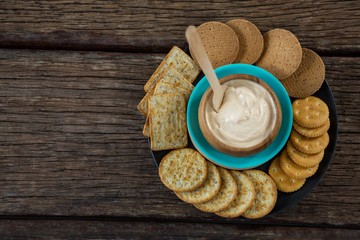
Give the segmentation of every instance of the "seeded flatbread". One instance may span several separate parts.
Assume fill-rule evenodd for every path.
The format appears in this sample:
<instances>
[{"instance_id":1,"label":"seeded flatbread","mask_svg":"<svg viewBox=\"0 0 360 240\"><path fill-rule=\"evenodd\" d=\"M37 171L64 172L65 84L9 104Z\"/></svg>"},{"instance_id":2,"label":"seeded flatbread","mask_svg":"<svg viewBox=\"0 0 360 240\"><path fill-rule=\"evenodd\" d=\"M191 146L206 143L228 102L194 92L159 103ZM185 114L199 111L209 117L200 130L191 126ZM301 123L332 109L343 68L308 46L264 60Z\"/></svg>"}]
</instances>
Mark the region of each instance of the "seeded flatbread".
<instances>
[{"instance_id":1,"label":"seeded flatbread","mask_svg":"<svg viewBox=\"0 0 360 240\"><path fill-rule=\"evenodd\" d=\"M318 164L312 167L302 167L293 162L289 156L286 150L285 150L281 153L280 158L280 165L282 169L285 173L287 175L291 178L298 179L302 179L307 178L313 176L316 172L318 168Z\"/></svg>"},{"instance_id":2,"label":"seeded flatbread","mask_svg":"<svg viewBox=\"0 0 360 240\"><path fill-rule=\"evenodd\" d=\"M329 142L329 136L327 132L321 136L319 137L314 138L310 138L303 136L298 133L293 129L291 132L290 136L290 140L293 146L298 150L304 153L309 154L315 154L319 153L324 150L327 146Z\"/></svg>"},{"instance_id":3,"label":"seeded flatbread","mask_svg":"<svg viewBox=\"0 0 360 240\"><path fill-rule=\"evenodd\" d=\"M150 128L149 128L151 148L154 151L173 149L186 147L188 143L187 131L186 116L186 106L185 97L180 94L176 95L170 94L164 94L160 95L154 95L150 97L148 102L149 108L149 120Z\"/></svg>"},{"instance_id":4,"label":"seeded flatbread","mask_svg":"<svg viewBox=\"0 0 360 240\"><path fill-rule=\"evenodd\" d=\"M237 171L231 170L233 171L229 171L234 178L237 184L238 189L238 193L235 200L231 203L229 207L222 211L218 212L216 212L216 214L222 217L231 218L238 217L242 215L252 204L254 200L255 196L255 189L251 180L244 173Z\"/></svg>"},{"instance_id":5,"label":"seeded flatbread","mask_svg":"<svg viewBox=\"0 0 360 240\"><path fill-rule=\"evenodd\" d=\"M207 202L200 204L194 204L195 207L203 211L208 212L218 212L223 210L228 207L231 203L236 198L237 192L237 185L234 179L231 174L227 170L220 167L218 167L219 172L221 177L221 183L222 181L221 187L217 195Z\"/></svg>"},{"instance_id":6,"label":"seeded flatbread","mask_svg":"<svg viewBox=\"0 0 360 240\"><path fill-rule=\"evenodd\" d=\"M309 154L303 153L299 151L292 145L291 141L288 141L287 144L286 150L290 158L297 164L303 167L312 167L320 163L323 158L324 154L324 150L316 154Z\"/></svg>"},{"instance_id":7,"label":"seeded flatbread","mask_svg":"<svg viewBox=\"0 0 360 240\"><path fill-rule=\"evenodd\" d=\"M295 100L292 105L293 108L294 120L298 125L308 128L316 128L321 126L326 123L329 117L329 110L325 102L319 98L312 96L309 97Z\"/></svg>"},{"instance_id":8,"label":"seeded flatbread","mask_svg":"<svg viewBox=\"0 0 360 240\"><path fill-rule=\"evenodd\" d=\"M259 170L245 170L244 173L250 178L254 185L255 189L255 198L253 203L248 210L244 212L243 216L247 218L260 218L266 215L271 212L275 205L277 200L277 189L275 184L271 177L265 173Z\"/></svg>"},{"instance_id":9,"label":"seeded flatbread","mask_svg":"<svg viewBox=\"0 0 360 240\"><path fill-rule=\"evenodd\" d=\"M187 148L180 149L174 150L165 155L161 161L159 167L159 175L161 180L165 186L174 191L191 191L196 189L202 185L205 181L208 173L206 161L202 155L193 149Z\"/></svg>"},{"instance_id":10,"label":"seeded flatbread","mask_svg":"<svg viewBox=\"0 0 360 240\"><path fill-rule=\"evenodd\" d=\"M329 130L330 126L330 122L329 117L325 124L324 124L319 127L315 128L306 128L299 125L295 122L293 122L293 128L300 134L307 137L318 137L322 135Z\"/></svg>"},{"instance_id":11,"label":"seeded flatbread","mask_svg":"<svg viewBox=\"0 0 360 240\"><path fill-rule=\"evenodd\" d=\"M192 83L200 72L199 66L192 60L190 56L189 56L178 47L175 45L163 60L156 70L145 85L144 90L149 93L155 86L160 77L164 71L172 62L176 70L184 76L186 80Z\"/></svg>"},{"instance_id":12,"label":"seeded flatbread","mask_svg":"<svg viewBox=\"0 0 360 240\"><path fill-rule=\"evenodd\" d=\"M178 197L182 200L186 202L195 204L202 203L206 202L213 198L219 191L221 186L221 181L220 174L217 168L213 163L207 162L207 166L208 170L207 178L203 184L203 185L199 187L199 188L189 192L175 192Z\"/></svg>"}]
</instances>

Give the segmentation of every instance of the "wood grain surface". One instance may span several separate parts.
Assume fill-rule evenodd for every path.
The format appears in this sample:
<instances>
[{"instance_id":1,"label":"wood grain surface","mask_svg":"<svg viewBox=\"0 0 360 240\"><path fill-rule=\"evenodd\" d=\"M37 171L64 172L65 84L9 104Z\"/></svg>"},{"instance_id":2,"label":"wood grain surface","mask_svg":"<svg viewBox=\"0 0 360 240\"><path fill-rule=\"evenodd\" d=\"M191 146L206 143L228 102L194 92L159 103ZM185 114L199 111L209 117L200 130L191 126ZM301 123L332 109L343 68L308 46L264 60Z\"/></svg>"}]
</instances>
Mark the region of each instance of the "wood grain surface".
<instances>
[{"instance_id":1,"label":"wood grain surface","mask_svg":"<svg viewBox=\"0 0 360 240\"><path fill-rule=\"evenodd\" d=\"M360 43L360 1L344 1L248 1L86 1L61 0L57 1L0 1L0 239L184 239L233 239L241 237L247 239L356 239L360 238L360 103ZM335 99L338 116L339 135L334 157L322 181L298 204L275 215L256 220L248 220L243 218L225 219L203 212L181 201L160 182L147 140L141 133L145 119L135 108L144 95L143 86L171 47L175 45L185 47L184 29L189 24L198 25L208 20L225 21L240 17L250 19L264 32L274 28L285 28L297 34L302 45L318 52L326 64L326 77Z\"/></svg>"},{"instance_id":2,"label":"wood grain surface","mask_svg":"<svg viewBox=\"0 0 360 240\"><path fill-rule=\"evenodd\" d=\"M358 39L360 30L359 22L360 2L356 0L350 1L325 0L319 1L306 0L294 1L279 0L265 1L250 0L246 1L222 1L218 0L202 1L185 1L181 0L167 1L162 0L150 1L111 1L95 0L88 2L66 0L52 1L0 1L0 46L13 47L21 46L30 48L71 49L76 48L89 50L126 51L145 51L162 52L169 49L174 43L181 46L185 43L184 32L187 25L198 25L207 21L218 21L225 22L237 18L246 18L256 24L263 33L274 28L285 28L296 34L304 46L325 53L349 54L360 53L360 48Z\"/></svg>"}]
</instances>

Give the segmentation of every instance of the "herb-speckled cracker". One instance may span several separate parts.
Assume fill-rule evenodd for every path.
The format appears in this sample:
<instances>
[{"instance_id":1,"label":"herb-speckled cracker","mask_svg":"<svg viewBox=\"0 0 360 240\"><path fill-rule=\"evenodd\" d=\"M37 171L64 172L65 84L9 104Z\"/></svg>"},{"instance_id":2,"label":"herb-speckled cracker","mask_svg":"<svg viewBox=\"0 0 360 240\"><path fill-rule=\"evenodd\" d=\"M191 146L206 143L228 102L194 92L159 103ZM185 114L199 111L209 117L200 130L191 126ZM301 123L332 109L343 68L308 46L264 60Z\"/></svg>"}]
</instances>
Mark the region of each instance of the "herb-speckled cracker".
<instances>
[{"instance_id":1,"label":"herb-speckled cracker","mask_svg":"<svg viewBox=\"0 0 360 240\"><path fill-rule=\"evenodd\" d=\"M252 182L244 173L237 171L232 170L231 172L230 170L231 175L233 176L237 184L238 188L238 193L235 200L231 203L229 207L222 211L218 212L216 212L216 214L223 217L232 218L241 216L252 204L254 200L255 196L255 190Z\"/></svg>"},{"instance_id":2,"label":"herb-speckled cracker","mask_svg":"<svg viewBox=\"0 0 360 240\"><path fill-rule=\"evenodd\" d=\"M178 197L182 200L186 202L195 204L199 203L203 203L208 201L214 197L219 191L221 186L221 181L220 174L217 168L213 163L207 162L208 170L207 178L202 186L192 191L186 192L175 192Z\"/></svg>"},{"instance_id":3,"label":"herb-speckled cracker","mask_svg":"<svg viewBox=\"0 0 360 240\"><path fill-rule=\"evenodd\" d=\"M259 170L245 170L244 172L252 181L254 185L255 189L255 198L253 203L248 210L244 212L243 216L247 218L260 218L266 215L271 212L275 205L277 200L277 189L275 184L271 177L265 173Z\"/></svg>"},{"instance_id":4,"label":"herb-speckled cracker","mask_svg":"<svg viewBox=\"0 0 360 240\"><path fill-rule=\"evenodd\" d=\"M205 181L208 173L206 160L202 156L201 154L194 150L189 148L184 148L171 151L165 156L163 158L159 166L159 175L161 180L165 186L174 191L191 191L196 189L202 185Z\"/></svg>"},{"instance_id":5,"label":"herb-speckled cracker","mask_svg":"<svg viewBox=\"0 0 360 240\"><path fill-rule=\"evenodd\" d=\"M220 167L218 169L220 173L222 183L221 186L220 190L216 196L209 201L201 204L194 204L195 207L203 211L208 212L217 212L227 208L236 197L237 193L237 185L234 179L231 174L227 170Z\"/></svg>"},{"instance_id":6,"label":"herb-speckled cracker","mask_svg":"<svg viewBox=\"0 0 360 240\"><path fill-rule=\"evenodd\" d=\"M182 148L187 146L188 142L187 132L186 115L186 108L185 97L180 94L176 95L170 94L164 94L160 95L154 95L150 97L148 101L149 113L149 121L150 127L149 131L150 137L151 149L155 151L171 149Z\"/></svg>"}]
</instances>

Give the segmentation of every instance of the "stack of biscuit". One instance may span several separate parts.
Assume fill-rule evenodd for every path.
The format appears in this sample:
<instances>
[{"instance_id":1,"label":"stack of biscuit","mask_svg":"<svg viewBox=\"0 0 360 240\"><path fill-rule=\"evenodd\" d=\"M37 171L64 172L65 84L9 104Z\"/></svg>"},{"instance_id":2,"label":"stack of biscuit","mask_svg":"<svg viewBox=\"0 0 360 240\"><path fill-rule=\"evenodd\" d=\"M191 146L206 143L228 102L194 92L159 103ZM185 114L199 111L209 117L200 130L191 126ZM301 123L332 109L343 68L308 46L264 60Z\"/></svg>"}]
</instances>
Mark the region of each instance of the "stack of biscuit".
<instances>
[{"instance_id":1,"label":"stack of biscuit","mask_svg":"<svg viewBox=\"0 0 360 240\"><path fill-rule=\"evenodd\" d=\"M167 188L173 190L178 197L182 200L193 205L200 210L217 214L218 216L230 218L242 216L249 218L259 218L264 216L271 212L275 205L277 198L277 192L275 184L269 175L259 170L247 170L243 171L227 170L221 167L216 166L208 161L198 152L189 148L184 148L171 151L163 158L159 166L159 175L161 180Z\"/></svg>"},{"instance_id":2,"label":"stack of biscuit","mask_svg":"<svg viewBox=\"0 0 360 240\"><path fill-rule=\"evenodd\" d=\"M194 87L192 84L201 70L194 61L184 52L179 48L174 46L161 63L145 85L144 88L146 94L136 108L147 118L143 130L143 134L150 138L151 149L155 151L174 149L186 147L188 143L186 119L186 109L187 101Z\"/></svg>"},{"instance_id":3,"label":"stack of biscuit","mask_svg":"<svg viewBox=\"0 0 360 240\"><path fill-rule=\"evenodd\" d=\"M294 119L293 128L288 142L286 147L279 156L274 159L269 168L269 174L274 180L279 191L286 192L294 192L301 188L307 179L315 174L324 155L324 151L329 142L329 136L327 132L330 126L329 111L325 102L318 98L313 96L301 99L298 99L293 102L293 109Z\"/></svg>"}]
</instances>

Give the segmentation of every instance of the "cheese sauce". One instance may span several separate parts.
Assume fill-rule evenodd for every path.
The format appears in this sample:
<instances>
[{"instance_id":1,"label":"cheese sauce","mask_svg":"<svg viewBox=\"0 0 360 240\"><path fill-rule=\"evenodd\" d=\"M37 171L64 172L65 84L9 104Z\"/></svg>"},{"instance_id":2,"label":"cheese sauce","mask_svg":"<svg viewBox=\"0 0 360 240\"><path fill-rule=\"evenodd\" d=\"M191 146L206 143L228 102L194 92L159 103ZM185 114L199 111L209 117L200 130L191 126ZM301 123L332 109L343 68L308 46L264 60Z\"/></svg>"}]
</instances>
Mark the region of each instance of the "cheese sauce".
<instances>
[{"instance_id":1,"label":"cheese sauce","mask_svg":"<svg viewBox=\"0 0 360 240\"><path fill-rule=\"evenodd\" d=\"M252 147L264 141L271 133L275 125L275 118L276 110L275 103L269 92L259 84L249 80L236 79L223 83L228 86L221 107L217 113L213 108L212 101L208 101L206 105L206 120L209 125L209 130L223 142L234 147Z\"/></svg>"}]
</instances>

